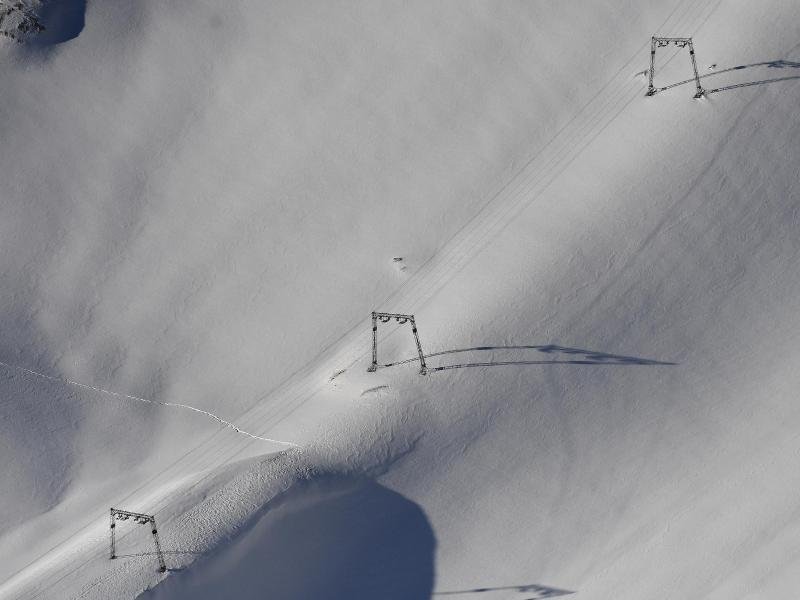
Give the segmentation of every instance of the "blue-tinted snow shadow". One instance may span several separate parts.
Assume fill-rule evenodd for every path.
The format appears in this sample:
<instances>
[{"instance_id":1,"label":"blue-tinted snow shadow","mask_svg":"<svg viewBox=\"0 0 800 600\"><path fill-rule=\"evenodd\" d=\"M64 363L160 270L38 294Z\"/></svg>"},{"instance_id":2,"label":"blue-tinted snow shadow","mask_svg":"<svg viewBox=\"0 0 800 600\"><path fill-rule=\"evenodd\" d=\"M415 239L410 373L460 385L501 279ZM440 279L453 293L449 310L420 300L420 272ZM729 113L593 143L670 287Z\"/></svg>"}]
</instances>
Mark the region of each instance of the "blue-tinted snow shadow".
<instances>
[{"instance_id":1,"label":"blue-tinted snow shadow","mask_svg":"<svg viewBox=\"0 0 800 600\"><path fill-rule=\"evenodd\" d=\"M29 46L50 46L68 41L77 37L82 31L85 25L86 0L51 0L42 4L38 12L40 21L46 30L29 39Z\"/></svg>"},{"instance_id":2,"label":"blue-tinted snow shadow","mask_svg":"<svg viewBox=\"0 0 800 600\"><path fill-rule=\"evenodd\" d=\"M314 481L297 484L280 498L268 504L247 531L210 557L204 557L182 572L174 574L140 597L144 599L197 600L227 598L242 600L296 600L301 598L335 600L430 600L433 591L435 538L427 517L417 504L371 480L329 476Z\"/></svg>"}]
</instances>

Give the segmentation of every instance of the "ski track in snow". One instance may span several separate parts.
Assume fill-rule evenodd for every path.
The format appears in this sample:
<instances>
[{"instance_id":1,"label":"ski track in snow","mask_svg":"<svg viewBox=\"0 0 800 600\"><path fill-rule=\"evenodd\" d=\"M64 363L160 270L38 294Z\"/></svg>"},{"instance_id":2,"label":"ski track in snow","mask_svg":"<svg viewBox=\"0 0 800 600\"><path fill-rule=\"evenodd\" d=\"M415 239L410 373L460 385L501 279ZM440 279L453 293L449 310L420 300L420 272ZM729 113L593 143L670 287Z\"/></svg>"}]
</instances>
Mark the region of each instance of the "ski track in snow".
<instances>
[{"instance_id":1,"label":"ski track in snow","mask_svg":"<svg viewBox=\"0 0 800 600\"><path fill-rule=\"evenodd\" d=\"M108 390L100 387L68 379L56 377L26 368L13 365L0 360L0 365L12 370L25 373L29 375L78 387L119 398L131 400L168 407L175 407L190 410L207 416L243 435L255 439L299 448L299 445L294 443L261 436L245 431L233 423L222 418L210 412L188 405L179 403L163 402Z\"/></svg>"}]
</instances>

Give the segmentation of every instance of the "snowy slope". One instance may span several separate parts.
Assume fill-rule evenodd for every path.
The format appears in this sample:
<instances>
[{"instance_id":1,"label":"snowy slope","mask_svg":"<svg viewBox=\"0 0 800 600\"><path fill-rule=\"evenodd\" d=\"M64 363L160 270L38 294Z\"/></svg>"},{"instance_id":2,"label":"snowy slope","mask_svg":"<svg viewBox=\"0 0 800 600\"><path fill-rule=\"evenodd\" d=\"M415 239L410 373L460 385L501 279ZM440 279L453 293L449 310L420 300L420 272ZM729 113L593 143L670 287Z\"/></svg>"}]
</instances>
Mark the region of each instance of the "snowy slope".
<instances>
[{"instance_id":1,"label":"snowy slope","mask_svg":"<svg viewBox=\"0 0 800 600\"><path fill-rule=\"evenodd\" d=\"M158 580L149 555L108 562L106 510L122 500L161 518L173 567L202 554L204 567L174 575L154 590L155 597L216 597L234 578L242 597L302 597L327 589L330 597L464 597L530 598L570 591L587 598L790 597L798 582L795 456L798 451L793 315L797 313L798 196L796 184L799 9L791 2L714 2L483 5L308 5L159 6L90 5L82 35L55 48L9 51L4 59L3 134L3 276L3 361L141 396L183 402L221 414L250 431L302 443L303 450L248 460L281 447L249 440L198 415L126 401L12 370L3 371L3 445L13 467L2 476L3 597L131 597ZM481 348L432 356L429 367L452 366L420 378L413 362L367 375L368 312L374 308L416 313L426 353ZM651 33L694 36L705 84L723 90L692 102L690 83L643 99L646 41ZM408 330L381 335L381 362L414 356ZM687 57L668 52L656 73L665 83L687 79ZM132 554L147 551L146 538L129 539ZM240 557L269 556L271 571ZM405 256L406 271L397 271L391 257ZM211 550L238 529L246 535Z\"/></svg>"}]
</instances>

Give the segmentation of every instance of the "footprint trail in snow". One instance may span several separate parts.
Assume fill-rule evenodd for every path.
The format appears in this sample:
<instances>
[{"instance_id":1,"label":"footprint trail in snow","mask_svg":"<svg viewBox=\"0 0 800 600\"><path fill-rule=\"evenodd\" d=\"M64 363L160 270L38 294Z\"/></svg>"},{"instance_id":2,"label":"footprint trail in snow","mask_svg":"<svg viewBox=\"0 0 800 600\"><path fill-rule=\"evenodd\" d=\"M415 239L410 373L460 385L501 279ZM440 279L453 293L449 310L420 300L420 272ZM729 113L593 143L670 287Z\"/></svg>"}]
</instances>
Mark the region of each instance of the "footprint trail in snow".
<instances>
[{"instance_id":1,"label":"footprint trail in snow","mask_svg":"<svg viewBox=\"0 0 800 600\"><path fill-rule=\"evenodd\" d=\"M0 365L12 370L24 373L28 375L62 383L73 386L88 389L103 394L114 396L120 398L168 407L175 407L190 410L207 416L245 436L255 439L299 448L298 444L257 435L246 431L234 424L210 412L188 405L179 403L163 402L108 390L92 385L49 375L26 368L13 365L0 360Z\"/></svg>"}]
</instances>

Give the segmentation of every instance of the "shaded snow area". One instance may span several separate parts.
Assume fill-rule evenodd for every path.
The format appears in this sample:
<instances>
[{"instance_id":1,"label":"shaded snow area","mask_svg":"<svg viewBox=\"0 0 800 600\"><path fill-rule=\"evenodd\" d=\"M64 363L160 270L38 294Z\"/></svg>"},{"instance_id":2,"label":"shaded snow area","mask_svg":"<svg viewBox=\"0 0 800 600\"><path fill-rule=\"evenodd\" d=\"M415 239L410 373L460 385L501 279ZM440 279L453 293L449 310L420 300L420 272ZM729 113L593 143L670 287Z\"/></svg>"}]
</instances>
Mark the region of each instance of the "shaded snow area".
<instances>
[{"instance_id":1,"label":"shaded snow area","mask_svg":"<svg viewBox=\"0 0 800 600\"><path fill-rule=\"evenodd\" d=\"M45 30L0 43L0 599L524 600L563 597L591 600L793 599L800 587L800 345L800 122L800 4L795 0L684 0L356 2L43 0L30 8ZM651 36L692 37L704 96L697 100L688 50L673 45L656 49L655 96L645 97ZM113 561L109 528L111 507L155 517L166 572L161 572L150 524L116 520ZM372 364L372 311L414 316L427 375L409 322L378 321L376 371Z\"/></svg>"},{"instance_id":2,"label":"shaded snow area","mask_svg":"<svg viewBox=\"0 0 800 600\"><path fill-rule=\"evenodd\" d=\"M191 569L185 578L171 578L141 598L188 598L263 597L265 593L288 598L387 598L401 600L428 599L433 588L435 540L431 526L422 508L401 495L373 481L348 480L342 477L322 477L307 484L298 484L262 507L263 516L237 542L226 547L203 569ZM302 565L307 565L308 573L297 572Z\"/></svg>"}]
</instances>

